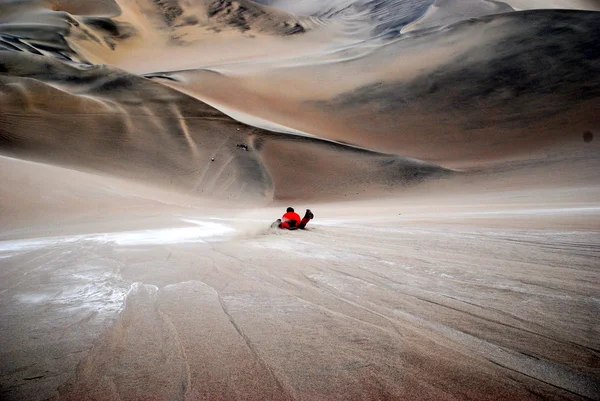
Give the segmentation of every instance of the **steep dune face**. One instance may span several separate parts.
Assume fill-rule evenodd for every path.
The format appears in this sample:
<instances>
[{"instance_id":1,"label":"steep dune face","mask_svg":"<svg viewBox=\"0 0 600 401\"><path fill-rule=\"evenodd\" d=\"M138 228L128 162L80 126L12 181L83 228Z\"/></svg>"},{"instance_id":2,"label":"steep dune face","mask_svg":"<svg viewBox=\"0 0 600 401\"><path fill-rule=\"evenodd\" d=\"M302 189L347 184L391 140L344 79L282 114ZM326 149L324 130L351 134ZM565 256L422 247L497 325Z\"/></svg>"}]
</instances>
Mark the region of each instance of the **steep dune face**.
<instances>
[{"instance_id":1,"label":"steep dune face","mask_svg":"<svg viewBox=\"0 0 600 401\"><path fill-rule=\"evenodd\" d=\"M16 2L2 5L2 13L0 13L0 50L22 51L40 55L44 54L67 60L74 59L81 62L80 57L71 49L65 39L68 34L72 18L65 12L59 12L39 6L33 2L26 3Z\"/></svg>"},{"instance_id":2,"label":"steep dune face","mask_svg":"<svg viewBox=\"0 0 600 401\"><path fill-rule=\"evenodd\" d=\"M427 180L448 177L451 171L432 164L413 159L348 147L344 145L320 141L310 138L282 134L275 137L261 137L254 145L259 148L267 169L273 179L275 199L292 201L297 199L326 200L363 197L394 192Z\"/></svg>"},{"instance_id":3,"label":"steep dune face","mask_svg":"<svg viewBox=\"0 0 600 401\"><path fill-rule=\"evenodd\" d=\"M403 33L411 31L452 24L463 20L501 13L511 12L514 9L505 3L495 1L467 0L436 0L423 16L402 28Z\"/></svg>"},{"instance_id":4,"label":"steep dune face","mask_svg":"<svg viewBox=\"0 0 600 401\"><path fill-rule=\"evenodd\" d=\"M0 148L4 153L28 159L140 180L194 194L239 201L250 201L294 196L300 198L339 195L348 180L364 184L371 183L382 188L392 189L394 185L415 183L443 169L430 165L425 168L418 162L366 151L360 152L343 145L334 145L315 138L299 138L307 150L280 134L271 133L239 123L208 105L154 82L108 67L78 68L34 55L11 53L3 57L2 94L0 99L3 112L0 118ZM281 161L295 171L303 172L303 179L287 179L285 171L279 168ZM316 193L307 191L321 175L332 182ZM356 176L358 172L371 165L372 175ZM345 170L337 164L343 158L349 159Z\"/></svg>"},{"instance_id":5,"label":"steep dune face","mask_svg":"<svg viewBox=\"0 0 600 401\"><path fill-rule=\"evenodd\" d=\"M286 185L285 175L303 171L312 178L320 170L306 160L330 160L331 145L316 139L282 142L280 136L235 122L206 103L265 125L374 150L363 160L393 157L417 159L451 168L466 168L566 151L588 157L598 144L581 142L581 135L592 134L600 122L596 110L599 92L600 20L597 13L566 11L537 11L491 15L443 26L464 14L464 4L452 1L437 2L413 24L399 22L403 18L414 20L427 2L347 2L303 3L304 15L293 15L301 5L283 2L217 1L184 2L178 1L123 0L117 3L103 2L86 8L75 2L11 3L4 21L17 20L17 24L2 23L3 77L5 84L4 149L14 155L155 182L194 193L205 191L222 198L239 199L248 191L255 198L308 196L339 196L367 192L367 187L350 192L333 183L343 176L353 176L354 149L341 146L334 151L347 155L320 166L336 177L317 191ZM390 188L388 177L386 163L356 162L364 171L363 181ZM361 42L329 42L359 20L358 15L365 12ZM469 9L477 15L510 10L503 4L478 1ZM288 170L280 155L297 148L294 167ZM125 68L129 72L94 66L91 62L109 62ZM262 156L251 144L264 142L272 141ZM52 120L51 135L35 135L34 130L44 131L47 119ZM234 42L236 49L223 59L222 47ZM413 179L400 171L397 182L404 185ZM91 138L69 134L85 128ZM132 74L147 71L151 81ZM418 169L418 181L430 174ZM206 67L220 59L221 66ZM37 110L24 117L23 110ZM315 149L302 149L307 142Z\"/></svg>"},{"instance_id":6,"label":"steep dune face","mask_svg":"<svg viewBox=\"0 0 600 401\"><path fill-rule=\"evenodd\" d=\"M83 70L59 64L51 60L35 60L36 56L14 54L4 58L4 69L19 74L2 76L2 150L6 153L28 159L142 180L195 192L228 198L267 196L270 189L269 177L265 176L254 153L239 151L235 144L245 142L252 128L243 126L224 116L216 110L142 78L106 67Z\"/></svg>"},{"instance_id":7,"label":"steep dune face","mask_svg":"<svg viewBox=\"0 0 600 401\"><path fill-rule=\"evenodd\" d=\"M278 0L258 0L257 2L297 14L314 16L319 18L341 20L353 26L363 24L370 28L370 35L378 35L386 33L397 32L403 27L421 16L433 2L432 0L390 0L386 1L374 0L316 0L300 1Z\"/></svg>"},{"instance_id":8,"label":"steep dune face","mask_svg":"<svg viewBox=\"0 0 600 401\"><path fill-rule=\"evenodd\" d=\"M228 25L240 30L245 31L254 30L260 32L283 35L291 35L304 33L307 29L301 24L302 19L289 14L280 13L274 12L274 10L266 9L249 1L232 2L231 0L208 0L206 6L209 19L218 24Z\"/></svg>"},{"instance_id":9,"label":"steep dune face","mask_svg":"<svg viewBox=\"0 0 600 401\"><path fill-rule=\"evenodd\" d=\"M294 54L288 47L292 45L313 50L302 35L321 25L315 18L301 17L245 1L228 1L206 0L199 2L140 0L136 1L120 1L121 15L110 20L93 18L77 18L70 31L67 40L81 54L86 56L90 61L115 65L135 73L198 67L226 62L233 62L268 56L267 48L274 47L277 53ZM228 47L231 51L223 52L223 47Z\"/></svg>"},{"instance_id":10,"label":"steep dune face","mask_svg":"<svg viewBox=\"0 0 600 401\"><path fill-rule=\"evenodd\" d=\"M597 13L565 11L537 11L491 16L442 28L405 35L390 42L372 43L314 58L273 63L263 69L233 65L215 69L221 74L210 74L205 71L184 71L167 74L172 80L165 83L206 101L212 101L304 132L377 150L383 150L447 165L472 165L514 158L527 158L542 151L566 149L583 145L581 137L584 132L595 130L599 123L597 112L593 112L598 106L600 44L600 17ZM233 92L248 95L251 102L227 95Z\"/></svg>"},{"instance_id":11,"label":"steep dune face","mask_svg":"<svg viewBox=\"0 0 600 401\"><path fill-rule=\"evenodd\" d=\"M600 28L600 15L593 13L550 13L536 12L489 17L475 23L464 23L439 34L458 36L465 39L469 35L485 35L493 31L495 39L457 49L456 57L412 79L369 84L338 95L331 101L320 102L315 106L339 111L349 126L356 127L361 125L357 116L376 109L380 117L378 124L363 125L362 133L370 132L372 138L380 138L384 146L397 146L413 156L439 162L490 160L515 156L527 158L529 153L539 150L560 149L573 144L581 144L581 134L597 127L600 121L592 111L597 107L600 93ZM428 159L424 152L428 144L433 152ZM388 135L393 126L398 136ZM523 43L523 37L528 37L527 43Z\"/></svg>"},{"instance_id":12,"label":"steep dune face","mask_svg":"<svg viewBox=\"0 0 600 401\"><path fill-rule=\"evenodd\" d=\"M0 20L0 47L12 50L21 50L51 55L62 59L99 64L109 64L124 68L131 72L152 72L167 69L196 68L209 64L246 60L270 55L268 48L280 54L296 54L303 48L306 53L314 51L316 38L328 31L313 35L307 40L302 37L312 30L319 30L328 24L314 17L301 17L246 1L226 1L206 0L194 2L185 1L123 0L117 3L105 2L84 5L76 1L43 2L31 0L5 5ZM229 52L221 51L225 45L229 47ZM289 49L291 43L295 48Z\"/></svg>"},{"instance_id":13,"label":"steep dune face","mask_svg":"<svg viewBox=\"0 0 600 401\"><path fill-rule=\"evenodd\" d=\"M413 10L412 16L415 20L415 14L429 6L444 7L449 3L455 3L458 8L453 11L468 18L468 10L463 7L467 4L472 7L478 8L482 6L488 8L491 12L496 7L500 8L513 7L518 10L539 9L560 9L597 10L600 6L596 0L510 0L504 1L482 0L459 2L440 0L410 0L406 1L396 0L379 1L375 0L304 0L300 1L290 0L251 0L257 3L264 4L294 13L305 15L313 15L325 17L345 17L354 15L351 10L369 9L368 15L381 16L387 12L389 19L391 14L402 14L402 10Z\"/></svg>"}]
</instances>

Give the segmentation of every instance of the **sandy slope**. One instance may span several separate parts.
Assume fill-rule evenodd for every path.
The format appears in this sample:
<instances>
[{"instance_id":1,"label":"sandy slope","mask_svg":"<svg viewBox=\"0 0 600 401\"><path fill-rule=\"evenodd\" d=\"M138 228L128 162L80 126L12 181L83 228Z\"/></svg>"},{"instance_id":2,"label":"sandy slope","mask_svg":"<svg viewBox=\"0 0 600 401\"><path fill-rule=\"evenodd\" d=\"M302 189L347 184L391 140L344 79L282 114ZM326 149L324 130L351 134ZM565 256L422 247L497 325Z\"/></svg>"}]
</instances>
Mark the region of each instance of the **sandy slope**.
<instances>
[{"instance_id":1,"label":"sandy slope","mask_svg":"<svg viewBox=\"0 0 600 401\"><path fill-rule=\"evenodd\" d=\"M428 198L418 190L396 199L312 206L318 217L305 232L268 231L268 223L282 208L234 209L202 205L149 188L134 187L112 179L3 158L1 172L20 171L22 185L13 187L13 197L23 199L47 185L45 205L55 203L72 209L68 219L52 220L42 218L62 215L54 209L20 205L24 210L38 209L37 223L3 232L0 244L2 271L2 389L4 399L181 399L474 399L593 399L598 389L598 282L597 266L600 211L598 188L585 190L581 183L567 182L544 189L498 191L499 184L511 175L504 172L482 178L491 185L484 197L480 185L461 179L453 184L440 182L427 188ZM19 219L12 200L3 195L3 216ZM451 185L456 191L450 195L444 185ZM91 206L76 212L76 204Z\"/></svg>"},{"instance_id":2,"label":"sandy slope","mask_svg":"<svg viewBox=\"0 0 600 401\"><path fill-rule=\"evenodd\" d=\"M447 25L471 18L475 18L483 16L514 11L512 7L503 2L489 1L480 1L478 0L472 1L437 0L427 11L424 15L410 24L406 25L402 30L402 33L439 26Z\"/></svg>"},{"instance_id":3,"label":"sandy slope","mask_svg":"<svg viewBox=\"0 0 600 401\"><path fill-rule=\"evenodd\" d=\"M239 123L206 104L157 83L109 67L75 68L50 59L39 65L40 56L9 52L4 58L3 69L11 75L0 76L2 83L0 149L16 156L89 171L96 171L164 186L185 193L244 203L292 197L304 199L337 196L362 191L367 187L376 191L388 191L398 185L410 185L449 173L443 168L416 160L358 149L313 138L276 134ZM282 168L282 161L291 169L300 173L301 177L293 176Z\"/></svg>"},{"instance_id":4,"label":"sandy slope","mask_svg":"<svg viewBox=\"0 0 600 401\"><path fill-rule=\"evenodd\" d=\"M208 102L212 102L301 131L382 151L392 152L448 166L462 166L512 158L527 158L536 153L579 143L584 132L595 130L599 123L595 110L598 105L598 69L600 34L599 13L564 11L537 11L490 16L472 21L464 21L448 27L401 37L390 41L368 43L307 59L303 57L278 63L223 66L212 70L189 70L164 74L171 79L162 82Z\"/></svg>"},{"instance_id":5,"label":"sandy slope","mask_svg":"<svg viewBox=\"0 0 600 401\"><path fill-rule=\"evenodd\" d=\"M14 400L480 400L597 399L600 392L600 279L598 271L600 228L599 142L600 18L594 2L576 1L565 11L566 2L387 0L194 0L27 0L0 4L0 398ZM313 209L316 217L305 231L268 230L287 205Z\"/></svg>"}]
</instances>

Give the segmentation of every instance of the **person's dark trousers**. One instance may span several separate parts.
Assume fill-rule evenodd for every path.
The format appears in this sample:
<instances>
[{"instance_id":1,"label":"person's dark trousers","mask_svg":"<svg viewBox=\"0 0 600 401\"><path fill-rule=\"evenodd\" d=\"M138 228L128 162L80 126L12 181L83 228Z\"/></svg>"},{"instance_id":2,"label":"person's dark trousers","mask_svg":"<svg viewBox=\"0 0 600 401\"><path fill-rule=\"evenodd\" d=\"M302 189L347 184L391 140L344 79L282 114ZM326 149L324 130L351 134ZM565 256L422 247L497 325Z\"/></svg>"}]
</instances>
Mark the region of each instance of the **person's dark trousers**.
<instances>
[{"instance_id":1,"label":"person's dark trousers","mask_svg":"<svg viewBox=\"0 0 600 401\"><path fill-rule=\"evenodd\" d=\"M303 229L304 229L306 225L311 219L306 217L304 217L298 226L298 228Z\"/></svg>"}]
</instances>

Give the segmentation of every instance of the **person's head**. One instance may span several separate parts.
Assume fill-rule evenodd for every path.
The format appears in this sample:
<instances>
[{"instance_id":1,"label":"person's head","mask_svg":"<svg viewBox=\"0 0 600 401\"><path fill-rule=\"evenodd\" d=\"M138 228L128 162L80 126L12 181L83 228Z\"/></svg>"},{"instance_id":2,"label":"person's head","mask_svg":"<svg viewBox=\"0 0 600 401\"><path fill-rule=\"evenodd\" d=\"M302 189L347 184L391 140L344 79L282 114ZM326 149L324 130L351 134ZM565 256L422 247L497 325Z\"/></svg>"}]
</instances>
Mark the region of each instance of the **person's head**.
<instances>
[{"instance_id":1,"label":"person's head","mask_svg":"<svg viewBox=\"0 0 600 401\"><path fill-rule=\"evenodd\" d=\"M286 210L286 212L294 212L294 208L290 207L289 206Z\"/></svg>"}]
</instances>

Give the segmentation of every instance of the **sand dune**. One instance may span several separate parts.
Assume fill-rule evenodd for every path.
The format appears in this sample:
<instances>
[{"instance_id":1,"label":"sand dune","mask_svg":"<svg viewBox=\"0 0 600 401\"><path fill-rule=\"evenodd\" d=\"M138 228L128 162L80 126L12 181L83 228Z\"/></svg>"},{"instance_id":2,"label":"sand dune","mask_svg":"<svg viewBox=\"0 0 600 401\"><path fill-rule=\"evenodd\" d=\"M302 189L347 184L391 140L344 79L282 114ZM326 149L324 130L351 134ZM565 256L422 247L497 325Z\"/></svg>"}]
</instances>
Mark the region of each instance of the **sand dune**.
<instances>
[{"instance_id":1,"label":"sand dune","mask_svg":"<svg viewBox=\"0 0 600 401\"><path fill-rule=\"evenodd\" d=\"M371 189L392 190L396 184L407 185L444 173L444 169L414 160L333 144L316 138L298 137L268 132L239 123L206 104L146 79L106 67L80 69L51 60L40 65L35 55L11 53L4 58L4 70L11 75L1 77L3 82L1 147L4 152L18 157L125 177L178 189L183 192L239 202L288 198L305 199L363 192L367 186ZM293 171L301 172L301 177L291 176L291 172L284 171L281 161ZM318 191L314 189L317 182L321 183Z\"/></svg>"},{"instance_id":2,"label":"sand dune","mask_svg":"<svg viewBox=\"0 0 600 401\"><path fill-rule=\"evenodd\" d=\"M15 400L591 400L600 394L599 256L600 198L598 131L600 124L600 16L597 1L384 0L19 0L0 3L0 343L0 399ZM288 231L268 228L290 204L300 213L310 207L316 216L304 230Z\"/></svg>"},{"instance_id":3,"label":"sand dune","mask_svg":"<svg viewBox=\"0 0 600 401\"><path fill-rule=\"evenodd\" d=\"M495 14L513 11L513 8L504 3L493 1L482 1L478 0L472 1L467 1L437 0L427 11L422 17L407 25L402 30L403 33L411 31L446 25L470 18L475 18Z\"/></svg>"},{"instance_id":4,"label":"sand dune","mask_svg":"<svg viewBox=\"0 0 600 401\"><path fill-rule=\"evenodd\" d=\"M410 23L419 17L425 12L432 2L431 0L414 0L410 1L394 0L383 2L375 0L327 0L323 1L307 0L301 2L284 0L262 0L258 2L301 15L307 15L332 20L340 20L353 27L364 25L369 28L364 33L375 36L399 31L403 26Z\"/></svg>"},{"instance_id":5,"label":"sand dune","mask_svg":"<svg viewBox=\"0 0 600 401\"><path fill-rule=\"evenodd\" d=\"M164 74L174 80L163 82L205 101L225 105L285 126L331 139L344 141L372 149L389 151L449 166L517 157L527 158L533 152L546 151L581 144L582 133L595 129L599 122L592 111L597 107L598 69L596 44L600 42L597 13L561 11L537 11L493 16L387 42L318 56L308 63L305 58L285 62L244 66L233 65L214 69L219 75L202 70L176 72ZM243 93L245 96L228 96L232 93ZM522 43L522 35L530 39Z\"/></svg>"},{"instance_id":6,"label":"sand dune","mask_svg":"<svg viewBox=\"0 0 600 401\"><path fill-rule=\"evenodd\" d=\"M264 10L263 6L247 1L225 1L175 2L144 1L126 1L121 3L122 15L113 19L76 18L67 39L73 48L92 62L115 65L135 73L147 73L170 69L195 68L205 65L244 61L267 57L274 51L281 57L314 51L316 39L323 34L320 29L325 23L313 17L299 17L276 10ZM226 46L230 52L219 51Z\"/></svg>"}]
</instances>

